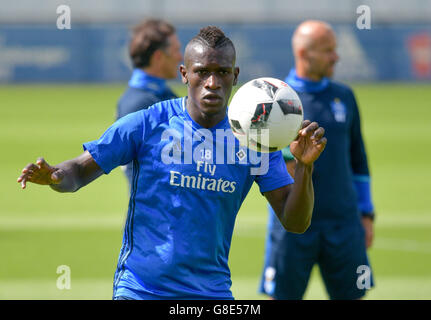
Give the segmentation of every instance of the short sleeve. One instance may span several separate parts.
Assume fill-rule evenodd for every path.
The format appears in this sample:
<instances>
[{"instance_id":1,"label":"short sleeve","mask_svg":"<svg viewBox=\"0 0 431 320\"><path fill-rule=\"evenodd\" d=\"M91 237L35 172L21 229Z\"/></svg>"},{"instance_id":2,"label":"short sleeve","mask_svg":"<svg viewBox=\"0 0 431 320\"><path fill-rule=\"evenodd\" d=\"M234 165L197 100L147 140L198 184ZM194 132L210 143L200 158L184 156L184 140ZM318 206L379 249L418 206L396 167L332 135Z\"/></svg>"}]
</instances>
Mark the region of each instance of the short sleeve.
<instances>
[{"instance_id":1,"label":"short sleeve","mask_svg":"<svg viewBox=\"0 0 431 320\"><path fill-rule=\"evenodd\" d=\"M293 183L294 182L292 178L289 174L287 170L286 165L283 159L282 152L280 151L269 153L269 167L267 172L263 175L257 175L255 178L256 183L259 185L260 191L262 193L274 190L279 188Z\"/></svg>"},{"instance_id":2,"label":"short sleeve","mask_svg":"<svg viewBox=\"0 0 431 320\"><path fill-rule=\"evenodd\" d=\"M107 174L117 166L124 165L136 158L139 148L144 139L144 131L145 123L144 110L142 110L125 116L121 118L108 128L98 140L88 142L83 144L83 148L89 152L97 163L102 169Z\"/></svg>"}]
</instances>

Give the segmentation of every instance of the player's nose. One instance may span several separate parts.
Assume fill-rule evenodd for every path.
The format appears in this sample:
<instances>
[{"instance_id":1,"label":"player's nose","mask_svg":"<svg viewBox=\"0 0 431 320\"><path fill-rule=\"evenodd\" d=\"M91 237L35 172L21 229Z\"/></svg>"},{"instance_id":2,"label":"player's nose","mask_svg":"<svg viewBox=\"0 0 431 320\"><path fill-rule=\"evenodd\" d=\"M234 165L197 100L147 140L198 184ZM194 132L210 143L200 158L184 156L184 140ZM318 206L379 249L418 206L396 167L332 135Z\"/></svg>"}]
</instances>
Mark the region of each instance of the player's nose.
<instances>
[{"instance_id":1,"label":"player's nose","mask_svg":"<svg viewBox=\"0 0 431 320\"><path fill-rule=\"evenodd\" d=\"M181 63L179 62L183 61L183 56L181 52L179 51L177 51L176 55L178 63Z\"/></svg>"},{"instance_id":2,"label":"player's nose","mask_svg":"<svg viewBox=\"0 0 431 320\"><path fill-rule=\"evenodd\" d=\"M333 58L333 63L335 63L339 60L339 56L336 51L335 53L334 51L333 55L332 60Z\"/></svg>"},{"instance_id":3,"label":"player's nose","mask_svg":"<svg viewBox=\"0 0 431 320\"><path fill-rule=\"evenodd\" d=\"M206 80L206 87L213 90L218 89L220 86L220 82L216 74L217 73L211 73Z\"/></svg>"}]
</instances>

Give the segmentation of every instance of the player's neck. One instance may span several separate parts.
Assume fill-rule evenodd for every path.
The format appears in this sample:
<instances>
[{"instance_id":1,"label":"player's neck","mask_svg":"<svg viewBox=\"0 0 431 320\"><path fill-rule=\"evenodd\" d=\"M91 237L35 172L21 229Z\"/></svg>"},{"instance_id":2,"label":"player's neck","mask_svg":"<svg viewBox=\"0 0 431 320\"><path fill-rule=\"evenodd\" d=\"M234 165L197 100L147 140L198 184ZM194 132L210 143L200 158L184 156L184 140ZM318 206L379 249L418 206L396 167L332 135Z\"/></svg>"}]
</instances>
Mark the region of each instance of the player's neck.
<instances>
[{"instance_id":1,"label":"player's neck","mask_svg":"<svg viewBox=\"0 0 431 320\"><path fill-rule=\"evenodd\" d=\"M201 110L199 108L193 107L189 105L189 99L187 99L186 109L192 120L204 128L208 128L207 129L211 128L215 126L223 120L226 116L226 109L223 109L223 112L221 112L214 114L209 114L205 113Z\"/></svg>"},{"instance_id":2,"label":"player's neck","mask_svg":"<svg viewBox=\"0 0 431 320\"><path fill-rule=\"evenodd\" d=\"M148 67L142 69L142 70L149 75L155 77L162 79L166 79L160 69L155 66L150 66Z\"/></svg>"}]
</instances>

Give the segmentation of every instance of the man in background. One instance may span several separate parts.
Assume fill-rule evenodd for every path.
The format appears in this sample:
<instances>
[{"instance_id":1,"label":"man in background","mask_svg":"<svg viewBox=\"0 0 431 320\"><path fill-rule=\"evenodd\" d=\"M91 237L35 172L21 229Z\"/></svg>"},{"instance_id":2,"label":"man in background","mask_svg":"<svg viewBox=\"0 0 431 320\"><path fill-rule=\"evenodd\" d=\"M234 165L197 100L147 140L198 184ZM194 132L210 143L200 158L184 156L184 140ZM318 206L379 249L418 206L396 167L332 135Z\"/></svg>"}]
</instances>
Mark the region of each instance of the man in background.
<instances>
[{"instance_id":1,"label":"man in background","mask_svg":"<svg viewBox=\"0 0 431 320\"><path fill-rule=\"evenodd\" d=\"M117 119L129 114L148 107L160 101L172 99L177 97L167 85L165 80L177 78L178 64L182 61L181 45L177 37L175 27L165 21L156 19L148 19L134 27L131 41L129 47L129 52L134 70L127 89L118 102L117 111ZM125 172L130 184L132 180L132 165L128 163L125 167Z\"/></svg>"},{"instance_id":2,"label":"man in background","mask_svg":"<svg viewBox=\"0 0 431 320\"><path fill-rule=\"evenodd\" d=\"M305 21L298 26L293 35L292 44L295 61L295 69L291 70L285 81L298 93L303 105L305 118L317 122L325 128L328 139L326 150L315 163L313 174L313 182L315 190L315 204L310 228L303 234L295 234L284 231L278 222L271 207L267 239L264 270L261 287L261 291L276 299L302 299L306 289L313 266L317 263L330 299L358 299L364 296L366 292L373 284L366 249L372 245L374 211L370 193L370 177L364 143L362 139L358 107L352 90L345 85L330 80L334 72L334 67L339 58L336 52L336 38L331 26L321 21ZM294 176L296 160L287 147L283 153L289 173Z\"/></svg>"}]
</instances>

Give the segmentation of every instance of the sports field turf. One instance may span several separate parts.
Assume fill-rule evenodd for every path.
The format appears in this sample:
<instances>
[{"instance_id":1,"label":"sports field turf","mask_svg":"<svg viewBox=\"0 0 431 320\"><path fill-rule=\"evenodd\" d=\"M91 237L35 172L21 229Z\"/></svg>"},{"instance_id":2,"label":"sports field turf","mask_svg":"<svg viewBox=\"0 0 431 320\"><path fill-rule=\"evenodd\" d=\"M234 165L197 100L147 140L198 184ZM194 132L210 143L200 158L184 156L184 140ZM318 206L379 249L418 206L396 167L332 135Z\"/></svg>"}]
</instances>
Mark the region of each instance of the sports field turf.
<instances>
[{"instance_id":1,"label":"sports field turf","mask_svg":"<svg viewBox=\"0 0 431 320\"><path fill-rule=\"evenodd\" d=\"M122 228L127 206L127 192L126 181L120 169L115 170L74 194L58 194L45 187L29 184L27 190L22 191L16 179L24 166L42 156L52 165L82 153L82 143L99 137L113 121L116 101L122 92L124 86L78 85L23 85L19 86L0 86L0 145L2 152L0 171L0 299L110 299L112 294L112 281L122 240ZM373 196L377 213L374 244L369 253L375 275L376 287L368 293L368 299L431 299L431 211L430 207L431 175L431 85L374 84L354 86L360 105L365 139L371 165ZM253 187L238 216L230 256L234 295L238 299L265 299L256 292L262 267L267 212L264 198ZM316 269L306 294L307 299L326 299L326 294ZM57 268L60 264L71 267L71 290L57 290Z\"/></svg>"}]
</instances>

